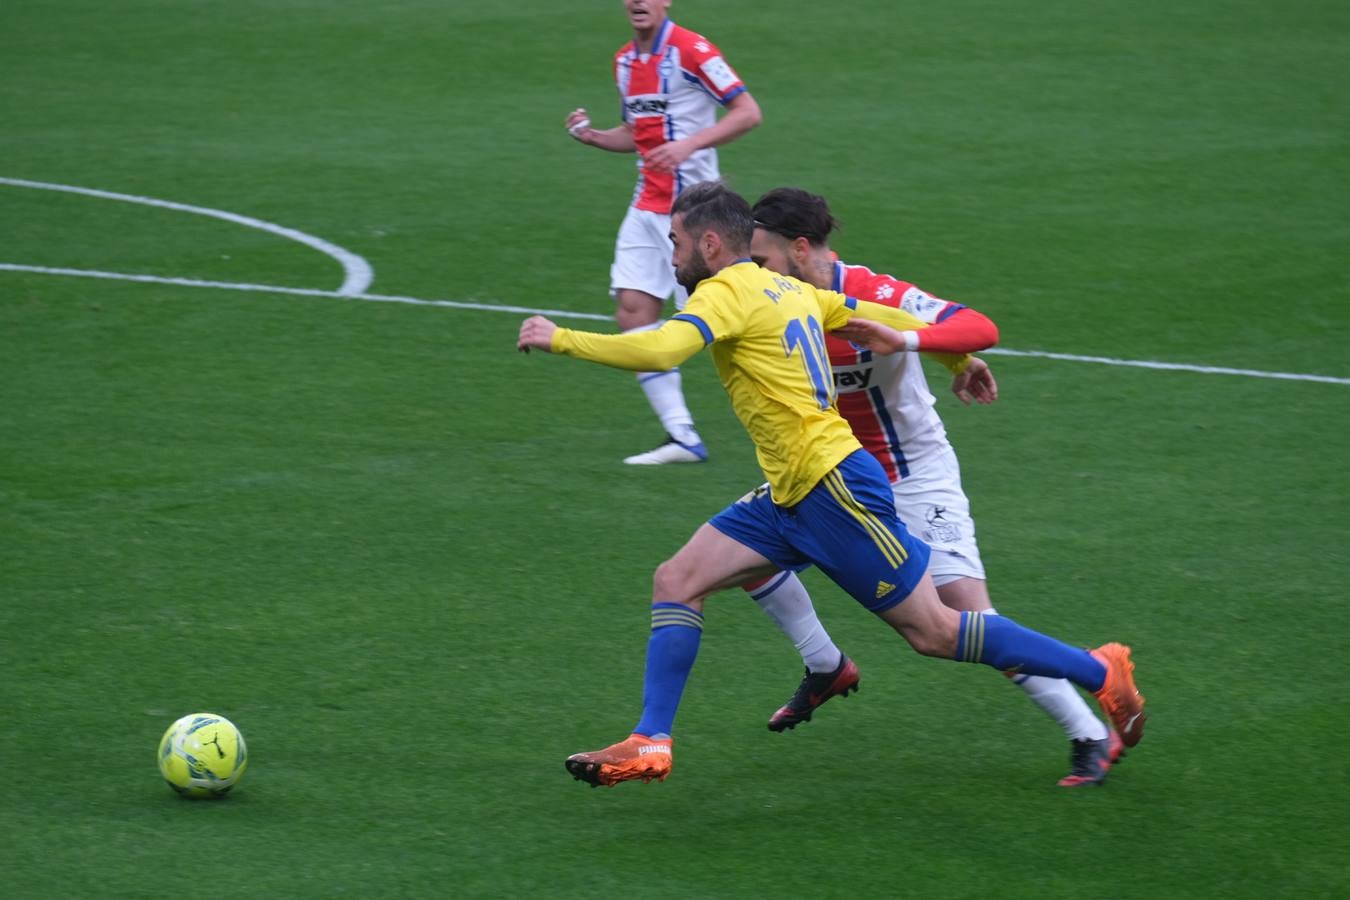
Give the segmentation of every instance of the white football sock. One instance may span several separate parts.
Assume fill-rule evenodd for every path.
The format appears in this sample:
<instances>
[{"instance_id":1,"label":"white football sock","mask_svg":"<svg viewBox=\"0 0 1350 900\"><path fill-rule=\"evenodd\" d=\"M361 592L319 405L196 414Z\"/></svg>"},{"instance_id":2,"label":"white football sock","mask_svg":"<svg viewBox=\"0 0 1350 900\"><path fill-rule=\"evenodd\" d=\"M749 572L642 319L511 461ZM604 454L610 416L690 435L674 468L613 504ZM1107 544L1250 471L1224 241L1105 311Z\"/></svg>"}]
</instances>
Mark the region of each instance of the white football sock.
<instances>
[{"instance_id":1,"label":"white football sock","mask_svg":"<svg viewBox=\"0 0 1350 900\"><path fill-rule=\"evenodd\" d=\"M677 367L665 372L637 372L636 377L656 415L667 432L679 442L690 446L700 444L702 440L693 426L693 418L687 407L682 390L682 375ZM663 322L656 322L623 332L632 333L660 328Z\"/></svg>"},{"instance_id":2,"label":"white football sock","mask_svg":"<svg viewBox=\"0 0 1350 900\"><path fill-rule=\"evenodd\" d=\"M820 623L805 586L795 573L785 572L770 577L769 581L748 593L778 626L800 652L804 664L810 671L828 673L837 668L843 655Z\"/></svg>"},{"instance_id":3,"label":"white football sock","mask_svg":"<svg viewBox=\"0 0 1350 900\"><path fill-rule=\"evenodd\" d=\"M1109 734L1105 724L1095 716L1075 686L1065 679L1054 679L1042 676L1019 675L1012 678L1013 682L1025 692L1031 700L1040 707L1063 728L1071 740L1104 740ZM986 615L998 615L992 608L982 613Z\"/></svg>"},{"instance_id":4,"label":"white football sock","mask_svg":"<svg viewBox=\"0 0 1350 900\"><path fill-rule=\"evenodd\" d=\"M1013 679L1039 707L1059 723L1071 740L1104 740L1109 734L1105 724L1094 715L1074 685L1065 679L1056 679L1040 676L1026 676Z\"/></svg>"}]
</instances>

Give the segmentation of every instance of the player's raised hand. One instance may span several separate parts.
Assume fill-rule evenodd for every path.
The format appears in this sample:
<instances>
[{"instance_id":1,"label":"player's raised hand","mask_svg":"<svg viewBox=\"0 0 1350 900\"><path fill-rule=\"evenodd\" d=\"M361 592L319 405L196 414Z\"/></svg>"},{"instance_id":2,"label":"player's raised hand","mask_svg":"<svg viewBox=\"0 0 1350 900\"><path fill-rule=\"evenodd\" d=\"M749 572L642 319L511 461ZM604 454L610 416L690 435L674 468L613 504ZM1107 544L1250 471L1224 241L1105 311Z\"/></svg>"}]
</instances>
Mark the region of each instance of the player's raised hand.
<instances>
[{"instance_id":1,"label":"player's raised hand","mask_svg":"<svg viewBox=\"0 0 1350 900\"><path fill-rule=\"evenodd\" d=\"M587 111L583 108L578 108L569 113L565 122L568 133L575 139L583 143L589 143L592 132L591 123Z\"/></svg>"},{"instance_id":2,"label":"player's raised hand","mask_svg":"<svg viewBox=\"0 0 1350 900\"><path fill-rule=\"evenodd\" d=\"M977 357L972 357L969 366L960 374L955 376L952 383L952 389L955 394L964 404L969 405L973 401L982 404L994 403L998 395L997 384L987 363Z\"/></svg>"},{"instance_id":3,"label":"player's raised hand","mask_svg":"<svg viewBox=\"0 0 1350 900\"><path fill-rule=\"evenodd\" d=\"M517 346L519 351L528 353L532 349L539 349L547 352L551 352L552 337L557 328L556 324L542 316L532 316L521 323Z\"/></svg>"},{"instance_id":4,"label":"player's raised hand","mask_svg":"<svg viewBox=\"0 0 1350 900\"><path fill-rule=\"evenodd\" d=\"M877 353L888 354L904 351L908 348L904 333L881 323L855 316L842 327L834 330L830 333Z\"/></svg>"}]
</instances>

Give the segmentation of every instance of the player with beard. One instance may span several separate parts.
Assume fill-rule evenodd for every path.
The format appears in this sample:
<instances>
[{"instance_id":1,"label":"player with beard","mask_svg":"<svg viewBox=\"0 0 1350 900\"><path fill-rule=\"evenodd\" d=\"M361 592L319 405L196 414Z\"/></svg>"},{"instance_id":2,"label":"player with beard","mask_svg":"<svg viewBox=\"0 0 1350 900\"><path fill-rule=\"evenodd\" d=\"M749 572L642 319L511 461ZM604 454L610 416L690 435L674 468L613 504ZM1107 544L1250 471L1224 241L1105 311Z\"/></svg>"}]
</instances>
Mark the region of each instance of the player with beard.
<instances>
[{"instance_id":1,"label":"player with beard","mask_svg":"<svg viewBox=\"0 0 1350 900\"><path fill-rule=\"evenodd\" d=\"M1095 694L1129 746L1143 737L1144 701L1135 688L1129 647L1114 642L1090 651L1078 649L1025 628L1007 618L951 609L941 602L927 570L929 551L898 519L886 473L835 409L824 336L829 331L873 350L906 345L904 331L924 329L926 323L900 310L852 298L762 269L749 259L754 223L748 203L719 183L706 183L685 191L673 206L671 233L677 278L693 291L684 311L656 331L607 336L562 328L540 315L523 321L517 344L519 350L539 349L632 370L661 370L685 361L709 344L719 376L753 444L768 485L732 504L699 528L687 543L654 572L642 715L627 738L603 749L575 754L565 761L571 775L594 785L666 778L672 768L673 720L700 643L705 599L715 592L788 570L814 565L895 630L920 654L1069 680ZM936 324L926 333L930 351L947 351ZM958 373L969 364L963 357L946 361Z\"/></svg>"}]
</instances>

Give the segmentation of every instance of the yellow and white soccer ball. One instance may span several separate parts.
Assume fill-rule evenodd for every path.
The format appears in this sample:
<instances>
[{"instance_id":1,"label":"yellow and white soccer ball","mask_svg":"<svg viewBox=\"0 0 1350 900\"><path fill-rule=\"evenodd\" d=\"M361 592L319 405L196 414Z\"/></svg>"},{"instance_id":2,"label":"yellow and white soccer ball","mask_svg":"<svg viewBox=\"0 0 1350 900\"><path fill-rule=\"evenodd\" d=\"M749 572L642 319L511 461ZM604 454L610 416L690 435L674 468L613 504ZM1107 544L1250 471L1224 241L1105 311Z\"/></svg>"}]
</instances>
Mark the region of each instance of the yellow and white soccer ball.
<instances>
[{"instance_id":1,"label":"yellow and white soccer ball","mask_svg":"<svg viewBox=\"0 0 1350 900\"><path fill-rule=\"evenodd\" d=\"M196 798L221 797L231 790L243 775L248 761L245 741L237 727L226 718L212 713L194 713L178 719L165 732L159 745L158 758L159 769L168 785L181 795Z\"/></svg>"}]
</instances>

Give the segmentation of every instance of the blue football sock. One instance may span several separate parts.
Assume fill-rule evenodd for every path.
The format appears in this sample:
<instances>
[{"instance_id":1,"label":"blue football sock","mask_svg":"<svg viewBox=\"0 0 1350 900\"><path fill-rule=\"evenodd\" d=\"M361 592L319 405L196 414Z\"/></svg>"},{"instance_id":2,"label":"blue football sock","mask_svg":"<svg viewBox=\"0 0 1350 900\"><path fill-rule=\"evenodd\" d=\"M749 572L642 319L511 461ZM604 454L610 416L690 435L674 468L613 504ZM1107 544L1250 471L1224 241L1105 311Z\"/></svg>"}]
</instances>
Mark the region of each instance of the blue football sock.
<instances>
[{"instance_id":1,"label":"blue football sock","mask_svg":"<svg viewBox=\"0 0 1350 900\"><path fill-rule=\"evenodd\" d=\"M671 734L674 719L685 684L698 652L702 629L702 614L680 603L659 602L652 605L652 631L648 646L644 686L643 714L633 732L651 737Z\"/></svg>"},{"instance_id":2,"label":"blue football sock","mask_svg":"<svg viewBox=\"0 0 1350 900\"><path fill-rule=\"evenodd\" d=\"M1086 650L1073 647L1024 627L1003 616L987 616L972 612L962 612L955 659L959 661L983 663L1004 671L1015 671L1026 674L1068 679L1088 691L1095 692L1102 687L1106 673L1105 667Z\"/></svg>"}]
</instances>

